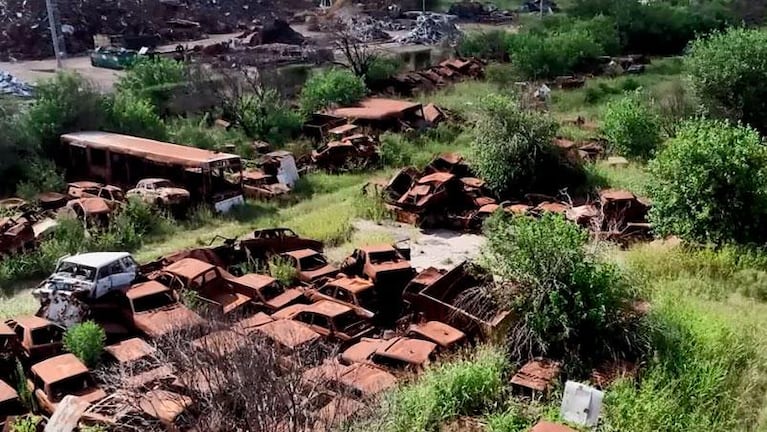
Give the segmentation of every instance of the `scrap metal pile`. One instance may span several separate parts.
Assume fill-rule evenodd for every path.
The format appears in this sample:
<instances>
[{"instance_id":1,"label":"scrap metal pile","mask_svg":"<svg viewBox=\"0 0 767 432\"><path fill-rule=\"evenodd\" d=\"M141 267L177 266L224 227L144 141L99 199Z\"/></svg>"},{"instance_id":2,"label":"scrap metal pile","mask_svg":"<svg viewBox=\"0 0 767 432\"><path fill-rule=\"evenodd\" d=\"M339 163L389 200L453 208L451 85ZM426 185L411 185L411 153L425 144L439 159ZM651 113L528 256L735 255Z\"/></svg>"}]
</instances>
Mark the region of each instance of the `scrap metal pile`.
<instances>
[{"instance_id":1,"label":"scrap metal pile","mask_svg":"<svg viewBox=\"0 0 767 432\"><path fill-rule=\"evenodd\" d=\"M232 32L252 26L255 22L276 17L290 17L296 9L313 7L311 2L302 0L260 0L253 2L246 0L230 0L226 1L208 0L118 0L111 2L95 0L67 0L59 3L63 37L67 53L82 53L94 47L93 36L99 34L147 38L155 43L192 39L206 34L216 34ZM0 4L0 61L48 58L53 55L50 32L48 28L45 1L8 0Z\"/></svg>"},{"instance_id":2,"label":"scrap metal pile","mask_svg":"<svg viewBox=\"0 0 767 432\"><path fill-rule=\"evenodd\" d=\"M418 44L429 45L442 43L446 43L452 46L456 45L463 35L462 31L456 26L457 17L453 15L444 14L429 12L418 13L414 28L406 35L398 39L398 42L406 44Z\"/></svg>"},{"instance_id":3,"label":"scrap metal pile","mask_svg":"<svg viewBox=\"0 0 767 432\"><path fill-rule=\"evenodd\" d=\"M239 373L222 366L213 373L222 380L211 380L171 359L176 352L159 354L166 345L201 356L255 356L254 350L266 341L279 358L274 373L283 380L292 369L302 384L288 389L295 398L310 398L317 387L334 398L344 396L360 405L465 342L491 337L506 326L511 315L506 311L476 313L460 305L464 292L490 281L490 276L462 264L446 272L429 267L418 274L409 261L409 249L393 245L359 247L338 266L329 263L322 253L322 242L301 238L287 228L258 230L240 240L227 240L222 245L180 251L141 266L128 253L110 252L81 254L62 258L54 271L32 294L42 302L38 316L13 318L0 325L0 337L9 357L0 370L0 388L13 388L12 366L18 357L35 386L32 390L41 414L49 416L48 428L66 431L60 423L122 425L126 418L140 418L145 431L152 422L181 427L187 413L205 416L201 406L212 395L228 391L226 375ZM65 328L86 320L94 320L106 330L108 341L103 368L90 370L73 355L63 353L62 340ZM233 273L249 259L263 260L276 256L295 269L296 281L286 286L264 273ZM162 395L183 399L184 403L168 412L143 401ZM11 416L26 413L20 404L1 404L0 422ZM124 375L117 381L104 367L117 364ZM80 396L81 406L74 415L70 394ZM52 383L78 381L78 386L55 388ZM198 298L193 310L185 303L191 296ZM320 415L309 407L303 415ZM9 400L19 400L16 392L10 392ZM44 341L34 336L45 333Z\"/></svg>"},{"instance_id":4,"label":"scrap metal pile","mask_svg":"<svg viewBox=\"0 0 767 432\"><path fill-rule=\"evenodd\" d=\"M487 23L498 23L510 21L514 19L513 11L501 10L493 3L481 3L473 1L465 0L456 3L452 3L448 11L449 14L457 16L459 19Z\"/></svg>"},{"instance_id":5,"label":"scrap metal pile","mask_svg":"<svg viewBox=\"0 0 767 432\"><path fill-rule=\"evenodd\" d=\"M590 230L600 238L624 244L633 241L650 238L651 225L646 220L650 203L625 190L601 190L597 201L583 200L578 206L547 195L530 193L519 199L500 202L486 186L483 180L475 177L461 156L456 154L447 154L434 159L422 172L411 167L402 169L379 191L386 206L394 215L397 221L427 228L436 227L467 231L480 231L485 220L497 210L513 214L537 216L546 213L557 213Z\"/></svg>"},{"instance_id":6,"label":"scrap metal pile","mask_svg":"<svg viewBox=\"0 0 767 432\"><path fill-rule=\"evenodd\" d=\"M474 58L466 59L456 58L443 61L438 65L421 70L399 74L392 79L388 87L392 92L408 96L418 92L428 92L448 85L457 82L468 79L481 79L484 75L485 65L481 60Z\"/></svg>"},{"instance_id":7,"label":"scrap metal pile","mask_svg":"<svg viewBox=\"0 0 767 432\"><path fill-rule=\"evenodd\" d=\"M0 70L0 94L12 95L22 97L32 97L33 88L25 82L19 80L9 73Z\"/></svg>"}]
</instances>

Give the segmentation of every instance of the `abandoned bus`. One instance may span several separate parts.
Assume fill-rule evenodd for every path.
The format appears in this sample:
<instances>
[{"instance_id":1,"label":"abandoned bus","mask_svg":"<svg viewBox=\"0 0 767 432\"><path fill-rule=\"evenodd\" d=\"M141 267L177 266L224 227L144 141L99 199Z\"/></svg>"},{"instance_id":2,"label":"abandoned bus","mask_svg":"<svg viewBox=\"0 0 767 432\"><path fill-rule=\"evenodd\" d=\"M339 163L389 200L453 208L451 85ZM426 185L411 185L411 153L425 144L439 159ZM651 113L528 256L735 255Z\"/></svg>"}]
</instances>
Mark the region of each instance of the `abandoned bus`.
<instances>
[{"instance_id":1,"label":"abandoned bus","mask_svg":"<svg viewBox=\"0 0 767 432\"><path fill-rule=\"evenodd\" d=\"M164 178L189 190L193 202L203 202L211 204L218 212L226 212L233 207L244 203L241 182L230 179L241 179L242 163L241 158L235 155L130 136L104 132L80 132L62 135L61 142L65 148L61 156L70 176L92 180L97 180L127 188L133 188L139 180L147 178Z\"/></svg>"}]
</instances>

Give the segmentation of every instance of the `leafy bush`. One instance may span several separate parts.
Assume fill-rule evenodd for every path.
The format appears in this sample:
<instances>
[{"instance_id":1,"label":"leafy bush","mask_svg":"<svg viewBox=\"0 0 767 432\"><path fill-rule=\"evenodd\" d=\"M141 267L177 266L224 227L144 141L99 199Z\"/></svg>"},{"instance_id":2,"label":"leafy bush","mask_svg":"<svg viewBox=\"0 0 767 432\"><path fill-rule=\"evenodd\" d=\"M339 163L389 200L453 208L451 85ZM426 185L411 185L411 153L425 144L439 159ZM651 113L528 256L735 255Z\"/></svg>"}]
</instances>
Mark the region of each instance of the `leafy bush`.
<instances>
[{"instance_id":1,"label":"leafy bush","mask_svg":"<svg viewBox=\"0 0 767 432\"><path fill-rule=\"evenodd\" d=\"M725 32L715 34L708 38L698 40L693 43L685 61L693 90L703 105L711 114L727 118L734 121L742 121L762 132L767 132L767 84L763 78L767 73L767 64L764 60L767 56L767 31L759 30L731 29Z\"/></svg>"},{"instance_id":2,"label":"leafy bush","mask_svg":"<svg viewBox=\"0 0 767 432\"><path fill-rule=\"evenodd\" d=\"M32 141L23 123L23 114L17 104L0 100L0 130L5 131L0 136L0 178L4 179L0 192L9 193L19 180L23 178L27 160L37 156L39 149L39 143Z\"/></svg>"},{"instance_id":3,"label":"leafy bush","mask_svg":"<svg viewBox=\"0 0 767 432\"><path fill-rule=\"evenodd\" d=\"M415 383L404 387L391 394L382 414L382 429L376 429L391 432L436 431L441 422L463 415L476 414L498 402L503 392L504 385L503 374L508 365L504 353L492 348L483 347L467 357L451 363L443 363L429 370Z\"/></svg>"},{"instance_id":4,"label":"leafy bush","mask_svg":"<svg viewBox=\"0 0 767 432\"><path fill-rule=\"evenodd\" d=\"M65 133L86 130L101 130L105 123L105 100L94 85L79 75L72 73L58 73L54 78L40 83L36 88L36 98L25 116L23 127L31 133L34 140L42 144L42 148L45 154L51 156L57 154L60 136Z\"/></svg>"},{"instance_id":5,"label":"leafy bush","mask_svg":"<svg viewBox=\"0 0 767 432\"><path fill-rule=\"evenodd\" d=\"M385 166L392 167L402 167L409 166L412 162L412 157L411 153L412 149L412 143L408 142L401 134L385 133L380 138L381 144L379 149L381 157L381 160Z\"/></svg>"},{"instance_id":6,"label":"leafy bush","mask_svg":"<svg viewBox=\"0 0 767 432\"><path fill-rule=\"evenodd\" d=\"M557 76L569 74L581 68L604 53L603 48L587 30L574 28L567 30L560 30L550 33L534 33L530 32L517 34L510 38L509 51L512 62L519 74L528 79L552 78Z\"/></svg>"},{"instance_id":7,"label":"leafy bush","mask_svg":"<svg viewBox=\"0 0 767 432\"><path fill-rule=\"evenodd\" d=\"M640 53L666 55L681 53L689 42L699 35L737 23L725 2L716 0L693 3L676 4L664 1L643 2L639 0L577 0L570 13L576 17L587 18L604 15L614 20L619 34L622 51L628 53Z\"/></svg>"},{"instance_id":8,"label":"leafy bush","mask_svg":"<svg viewBox=\"0 0 767 432\"><path fill-rule=\"evenodd\" d=\"M665 134L669 137L674 137L680 124L685 120L693 117L698 110L698 106L684 83L680 80L670 80L659 85L653 88L650 102L653 109L656 113L662 129Z\"/></svg>"},{"instance_id":9,"label":"leafy bush","mask_svg":"<svg viewBox=\"0 0 767 432\"><path fill-rule=\"evenodd\" d=\"M492 31L472 32L467 33L460 42L456 49L459 56L466 57L477 57L485 59L501 61L507 61L509 56L508 51L508 40L511 34L504 30L490 30Z\"/></svg>"},{"instance_id":10,"label":"leafy bush","mask_svg":"<svg viewBox=\"0 0 767 432\"><path fill-rule=\"evenodd\" d=\"M474 140L471 147L470 161L478 176L486 180L489 187L499 195L516 194L531 190L548 190L562 185L564 180L572 176L573 170L563 165L563 161L551 144L557 130L557 125L552 119L539 113L521 109L516 101L508 97L499 95L491 95L481 99L479 117L474 130Z\"/></svg>"},{"instance_id":11,"label":"leafy bush","mask_svg":"<svg viewBox=\"0 0 767 432\"><path fill-rule=\"evenodd\" d=\"M337 69L333 68L319 72L312 76L304 85L299 101L302 111L307 114L326 108L332 105L346 105L354 103L362 99L367 91L364 81L349 71L344 69Z\"/></svg>"},{"instance_id":12,"label":"leafy bush","mask_svg":"<svg viewBox=\"0 0 767 432\"><path fill-rule=\"evenodd\" d=\"M63 341L65 349L75 355L85 364L89 367L95 367L100 361L103 352L106 335L102 327L91 320L75 325L66 331Z\"/></svg>"},{"instance_id":13,"label":"leafy bush","mask_svg":"<svg viewBox=\"0 0 767 432\"><path fill-rule=\"evenodd\" d=\"M512 64L500 63L492 63L487 65L485 72L485 75L488 81L495 84L501 88L501 89L510 87L514 84L516 75L514 67Z\"/></svg>"},{"instance_id":14,"label":"leafy bush","mask_svg":"<svg viewBox=\"0 0 767 432\"><path fill-rule=\"evenodd\" d=\"M15 418L11 426L11 432L37 432L38 426L42 421L42 417L31 415L27 415L21 416Z\"/></svg>"},{"instance_id":15,"label":"leafy bush","mask_svg":"<svg viewBox=\"0 0 767 432\"><path fill-rule=\"evenodd\" d=\"M160 57L138 57L136 61L129 66L124 76L120 78L115 87L121 92L134 93L141 96L149 96L145 92L149 89L167 84L173 84L185 81L187 77L187 69L185 64L168 58Z\"/></svg>"},{"instance_id":16,"label":"leafy bush","mask_svg":"<svg viewBox=\"0 0 767 432\"><path fill-rule=\"evenodd\" d=\"M65 188L65 181L63 175L51 160L36 157L24 160L23 175L25 180L17 184L16 189L16 195L29 201L33 202L37 199L37 195L42 192L61 191Z\"/></svg>"},{"instance_id":17,"label":"leafy bush","mask_svg":"<svg viewBox=\"0 0 767 432\"><path fill-rule=\"evenodd\" d=\"M238 103L239 111L235 116L246 135L252 138L263 140L276 145L282 145L289 139L294 137L301 131L303 120L300 114L293 111L284 104L276 90L269 89L259 96L246 96Z\"/></svg>"},{"instance_id":18,"label":"leafy bush","mask_svg":"<svg viewBox=\"0 0 767 432\"><path fill-rule=\"evenodd\" d=\"M508 334L513 358L524 359L531 354L564 358L568 367L575 369L614 355L629 355L641 352L642 345L638 322L627 319L626 309L633 298L623 276L615 265L602 261L595 251L588 248L588 232L558 215L546 214L539 220L496 213L487 221L485 229L488 240L483 255L484 265L509 282L490 291L498 304L512 311L517 318Z\"/></svg>"},{"instance_id":19,"label":"leafy bush","mask_svg":"<svg viewBox=\"0 0 767 432\"><path fill-rule=\"evenodd\" d=\"M531 425L530 419L525 416L518 407L512 407L504 412L489 414L486 419L488 432L523 432L528 431Z\"/></svg>"},{"instance_id":20,"label":"leafy bush","mask_svg":"<svg viewBox=\"0 0 767 432\"><path fill-rule=\"evenodd\" d=\"M729 124L722 121L696 120L685 123L650 165L651 176L650 191L653 203L650 215L655 230L660 236L675 234L687 240L721 244L729 241L761 243L767 237L764 223L767 212L767 151L756 131L748 127Z\"/></svg>"},{"instance_id":21,"label":"leafy bush","mask_svg":"<svg viewBox=\"0 0 767 432\"><path fill-rule=\"evenodd\" d=\"M269 269L270 275L284 286L291 286L298 278L298 274L296 268L291 265L288 260L277 257L269 261Z\"/></svg>"},{"instance_id":22,"label":"leafy bush","mask_svg":"<svg viewBox=\"0 0 767 432\"><path fill-rule=\"evenodd\" d=\"M630 158L643 159L648 159L652 157L661 143L662 139L660 133L660 121L652 110L640 100L637 93L608 104L605 111L602 124L602 131L612 147L619 153Z\"/></svg>"},{"instance_id":23,"label":"leafy bush","mask_svg":"<svg viewBox=\"0 0 767 432\"><path fill-rule=\"evenodd\" d=\"M386 81L395 76L403 67L403 62L399 57L383 56L375 56L371 61L366 74L365 81L368 87L372 87L379 83Z\"/></svg>"},{"instance_id":24,"label":"leafy bush","mask_svg":"<svg viewBox=\"0 0 767 432\"><path fill-rule=\"evenodd\" d=\"M165 140L167 137L167 130L163 121L156 112L156 109L151 100L132 92L118 92L113 99L109 111L109 124L108 128L113 131L129 135L159 140Z\"/></svg>"},{"instance_id":25,"label":"leafy bush","mask_svg":"<svg viewBox=\"0 0 767 432\"><path fill-rule=\"evenodd\" d=\"M248 157L249 153L243 149L246 147L250 147L252 143L252 139L248 138L240 128L231 128L228 130L222 128L209 125L209 117L206 115L200 118L192 118L178 119L169 124L168 128L169 132L169 140L174 143L210 150L222 150L228 145L234 145L238 154L244 157Z\"/></svg>"},{"instance_id":26,"label":"leafy bush","mask_svg":"<svg viewBox=\"0 0 767 432\"><path fill-rule=\"evenodd\" d=\"M35 399L33 395L33 389L31 389L27 380L24 368L20 361L17 358L15 366L14 377L17 383L17 394L19 395L19 399L22 405L31 411L35 409Z\"/></svg>"}]
</instances>

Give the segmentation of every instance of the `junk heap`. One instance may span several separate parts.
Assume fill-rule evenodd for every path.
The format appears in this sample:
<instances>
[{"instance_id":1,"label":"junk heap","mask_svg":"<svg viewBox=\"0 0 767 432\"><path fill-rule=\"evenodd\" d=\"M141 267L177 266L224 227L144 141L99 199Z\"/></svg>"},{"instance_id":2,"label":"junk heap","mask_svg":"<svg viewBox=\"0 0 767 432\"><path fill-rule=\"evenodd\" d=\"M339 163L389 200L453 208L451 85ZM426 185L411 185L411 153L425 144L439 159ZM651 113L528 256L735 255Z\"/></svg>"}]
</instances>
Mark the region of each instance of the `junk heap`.
<instances>
[{"instance_id":1,"label":"junk heap","mask_svg":"<svg viewBox=\"0 0 767 432\"><path fill-rule=\"evenodd\" d=\"M481 3L473 1L467 1L463 1L451 4L448 13L456 16L460 19L476 22L493 23L498 23L510 21L514 18L514 14L510 11L505 10L501 10L495 5L491 3Z\"/></svg>"},{"instance_id":2,"label":"junk heap","mask_svg":"<svg viewBox=\"0 0 767 432\"><path fill-rule=\"evenodd\" d=\"M118 0L111 2L92 0L72 0L60 3L61 29L67 53L81 53L94 48L93 36L99 34L114 36L118 35L128 39L143 39L138 45L153 47L160 43L184 40L208 34L223 34L251 27L257 22L278 17L290 17L295 10L314 7L309 0L259 0L255 2L244 0L217 1L213 0ZM45 3L40 1L8 0L0 4L0 61L36 59L51 57L53 53Z\"/></svg>"},{"instance_id":3,"label":"junk heap","mask_svg":"<svg viewBox=\"0 0 767 432\"><path fill-rule=\"evenodd\" d=\"M31 86L24 82L19 80L9 73L0 70L0 94L12 95L22 97L31 97L33 90Z\"/></svg>"},{"instance_id":4,"label":"junk heap","mask_svg":"<svg viewBox=\"0 0 767 432\"><path fill-rule=\"evenodd\" d=\"M426 45L443 43L447 43L452 46L456 45L462 38L463 34L456 24L457 16L453 15L427 12L423 13L418 12L414 28L406 35L398 39L397 41L404 44L421 44Z\"/></svg>"}]
</instances>

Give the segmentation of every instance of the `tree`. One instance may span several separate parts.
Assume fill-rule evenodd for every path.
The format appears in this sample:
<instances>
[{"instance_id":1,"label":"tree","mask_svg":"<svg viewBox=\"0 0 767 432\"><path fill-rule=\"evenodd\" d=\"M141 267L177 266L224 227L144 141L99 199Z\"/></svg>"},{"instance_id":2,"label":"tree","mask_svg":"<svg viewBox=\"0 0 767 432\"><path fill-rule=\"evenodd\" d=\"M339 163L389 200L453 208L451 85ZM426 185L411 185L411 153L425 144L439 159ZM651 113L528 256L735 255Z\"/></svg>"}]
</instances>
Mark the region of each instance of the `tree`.
<instances>
[{"instance_id":1,"label":"tree","mask_svg":"<svg viewBox=\"0 0 767 432\"><path fill-rule=\"evenodd\" d=\"M710 114L734 121L742 121L763 133L767 132L767 71L767 32L760 30L731 29L694 42L685 60L693 90Z\"/></svg>"},{"instance_id":2,"label":"tree","mask_svg":"<svg viewBox=\"0 0 767 432\"><path fill-rule=\"evenodd\" d=\"M63 342L65 349L78 357L81 361L89 367L95 367L100 361L103 352L106 336L103 328L91 320L72 326L65 334Z\"/></svg>"},{"instance_id":3,"label":"tree","mask_svg":"<svg viewBox=\"0 0 767 432\"><path fill-rule=\"evenodd\" d=\"M158 114L156 108L150 99L137 93L129 92L119 92L112 97L108 112L109 116L108 128L113 131L129 135L159 140L165 140L167 137L167 131L166 126Z\"/></svg>"},{"instance_id":4,"label":"tree","mask_svg":"<svg viewBox=\"0 0 767 432\"><path fill-rule=\"evenodd\" d=\"M483 253L483 265L508 282L491 290L497 302L517 317L509 333L509 342L514 358L523 359L539 354L566 359L570 368L611 357L631 356L641 351L643 333L637 332L639 322L633 319L628 307L633 297L621 273L615 265L601 260L595 249L588 244L588 232L555 214L546 214L539 220L527 217L514 217L499 212L488 220L485 230L488 240Z\"/></svg>"},{"instance_id":5,"label":"tree","mask_svg":"<svg viewBox=\"0 0 767 432\"><path fill-rule=\"evenodd\" d=\"M723 243L730 241L743 242L762 242L767 240L766 216L767 212L767 148L762 143L759 135L754 129L721 121L701 120L688 121L680 127L676 137L669 142L650 165L651 181L649 187L653 204L650 215L656 233L660 235L677 235L689 241Z\"/></svg>"},{"instance_id":6,"label":"tree","mask_svg":"<svg viewBox=\"0 0 767 432\"><path fill-rule=\"evenodd\" d=\"M347 105L357 102L365 96L367 89L362 78L356 76L351 72L347 70L333 68L318 72L311 77L305 84L300 96L300 105L304 114L309 114L328 107L332 105Z\"/></svg>"},{"instance_id":7,"label":"tree","mask_svg":"<svg viewBox=\"0 0 767 432\"><path fill-rule=\"evenodd\" d=\"M639 94L630 94L617 101L608 104L602 121L602 131L612 147L619 153L630 158L645 160L651 158L661 143L662 139L660 133L661 125L657 116L644 102L639 99Z\"/></svg>"},{"instance_id":8,"label":"tree","mask_svg":"<svg viewBox=\"0 0 767 432\"><path fill-rule=\"evenodd\" d=\"M486 180L489 187L498 194L520 194L534 189L538 191L546 190L551 191L573 179L578 167L567 165L551 143L557 130L557 125L551 118L537 112L523 110L515 100L507 96L493 94L483 98L479 106L479 117L474 129L474 139L471 146L470 161L478 176Z\"/></svg>"}]
</instances>

